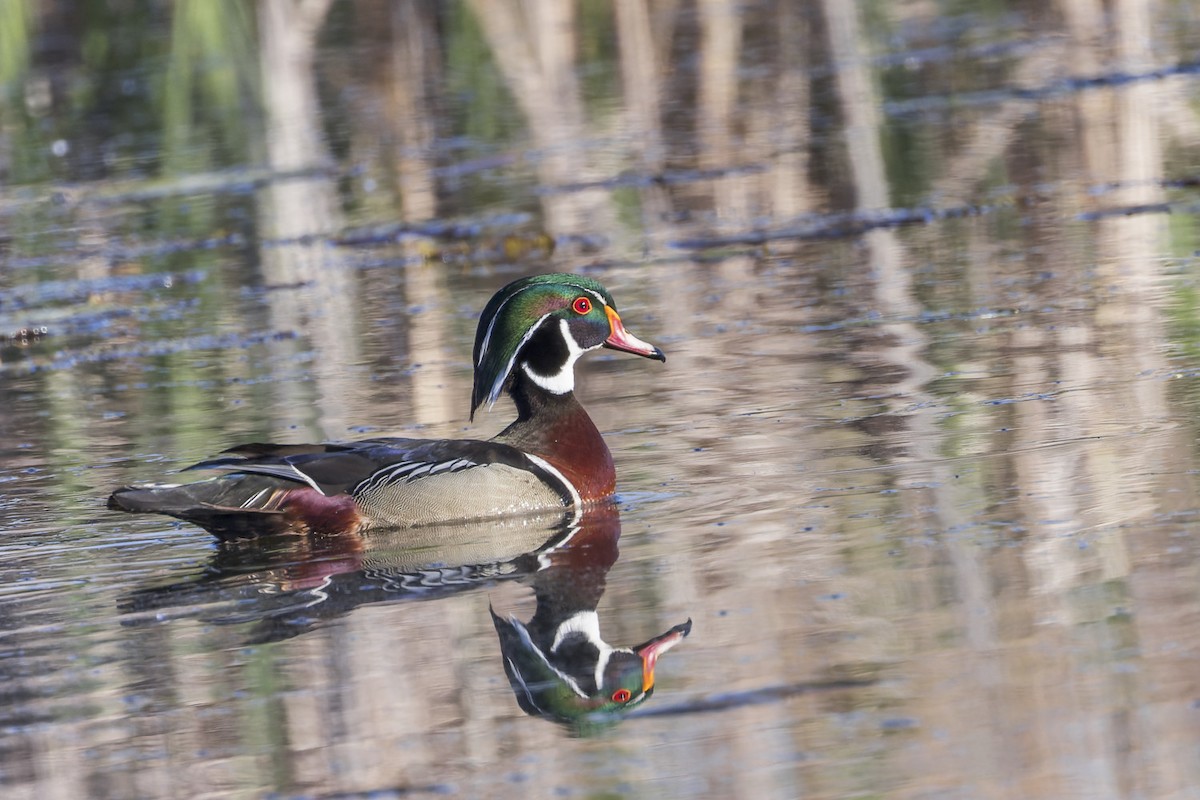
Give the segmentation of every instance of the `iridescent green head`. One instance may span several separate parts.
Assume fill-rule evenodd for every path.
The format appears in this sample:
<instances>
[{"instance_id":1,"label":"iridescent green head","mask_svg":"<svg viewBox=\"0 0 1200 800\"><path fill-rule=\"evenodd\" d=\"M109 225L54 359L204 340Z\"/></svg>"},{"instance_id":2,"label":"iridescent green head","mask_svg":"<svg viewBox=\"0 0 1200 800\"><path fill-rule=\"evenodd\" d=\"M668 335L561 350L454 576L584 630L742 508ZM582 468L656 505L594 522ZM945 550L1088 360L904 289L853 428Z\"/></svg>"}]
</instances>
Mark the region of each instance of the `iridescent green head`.
<instances>
[{"instance_id":1,"label":"iridescent green head","mask_svg":"<svg viewBox=\"0 0 1200 800\"><path fill-rule=\"evenodd\" d=\"M665 361L662 351L627 332L618 316L612 296L599 282L586 277L563 272L522 278L507 285L491 298L480 317L473 351L474 381L470 415L483 403L493 404L508 385L516 370L521 370L538 386L551 394L564 394L574 389L573 366L578 357L587 351L603 346Z\"/></svg>"}]
</instances>

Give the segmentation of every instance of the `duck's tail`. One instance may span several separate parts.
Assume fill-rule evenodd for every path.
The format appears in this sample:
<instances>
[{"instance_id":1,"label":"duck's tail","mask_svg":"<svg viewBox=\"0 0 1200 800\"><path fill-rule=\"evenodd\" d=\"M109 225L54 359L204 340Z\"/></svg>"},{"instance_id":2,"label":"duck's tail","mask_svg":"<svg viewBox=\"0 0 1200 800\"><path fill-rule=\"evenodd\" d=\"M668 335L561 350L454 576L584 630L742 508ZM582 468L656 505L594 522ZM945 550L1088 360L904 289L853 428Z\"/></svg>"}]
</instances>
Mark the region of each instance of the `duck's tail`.
<instances>
[{"instance_id":1,"label":"duck's tail","mask_svg":"<svg viewBox=\"0 0 1200 800\"><path fill-rule=\"evenodd\" d=\"M171 516L200 526L222 539L247 538L284 531L290 527L290 522L277 500L281 490L278 481L256 475L231 475L209 480L186 484L154 484L125 486L114 491L106 501L109 509L135 513L157 513Z\"/></svg>"}]
</instances>

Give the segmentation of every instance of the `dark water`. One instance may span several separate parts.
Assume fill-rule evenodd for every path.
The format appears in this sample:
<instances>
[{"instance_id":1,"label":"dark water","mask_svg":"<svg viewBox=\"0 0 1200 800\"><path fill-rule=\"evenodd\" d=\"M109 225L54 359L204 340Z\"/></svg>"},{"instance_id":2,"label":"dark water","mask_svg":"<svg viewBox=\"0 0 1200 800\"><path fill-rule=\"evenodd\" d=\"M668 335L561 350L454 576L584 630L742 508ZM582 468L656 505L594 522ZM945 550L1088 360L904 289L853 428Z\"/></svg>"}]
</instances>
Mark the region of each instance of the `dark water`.
<instances>
[{"instance_id":1,"label":"dark water","mask_svg":"<svg viewBox=\"0 0 1200 800\"><path fill-rule=\"evenodd\" d=\"M1189 4L993 4L372 2L17 3L0 8L0 486L0 788L4 797L585 797L1200 798L1200 503L1197 454L1200 17ZM511 418L505 403L467 423L472 338L478 310L510 278L551 269L586 272L613 290L628 328L667 351L666 365L608 354L585 359L578 391L615 454L620 492L615 510L570 529L518 525L220 547L196 527L104 510L112 486L160 478L240 441L341 439L367 435L492 436ZM593 608L605 642L630 648L691 621L690 634L659 661L654 695L628 714L582 714L562 692L533 704L568 723L532 715L504 673L517 623Z\"/></svg>"}]
</instances>

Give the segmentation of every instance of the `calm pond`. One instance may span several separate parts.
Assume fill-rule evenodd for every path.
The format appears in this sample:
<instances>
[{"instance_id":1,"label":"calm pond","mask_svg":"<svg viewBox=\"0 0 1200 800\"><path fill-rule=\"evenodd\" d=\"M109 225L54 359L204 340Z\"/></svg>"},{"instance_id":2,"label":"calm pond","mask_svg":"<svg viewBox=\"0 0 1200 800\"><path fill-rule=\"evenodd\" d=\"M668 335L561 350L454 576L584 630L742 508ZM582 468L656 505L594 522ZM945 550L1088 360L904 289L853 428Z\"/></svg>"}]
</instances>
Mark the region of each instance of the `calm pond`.
<instances>
[{"instance_id":1,"label":"calm pond","mask_svg":"<svg viewBox=\"0 0 1200 800\"><path fill-rule=\"evenodd\" d=\"M1200 10L1194 3L776 2L309 0L8 0L0 12L0 795L7 798L495 797L796 798L1200 798ZM507 399L469 419L475 323L489 296L513 278L552 270L586 273L611 289L628 329L667 352L665 365L602 350L581 359L577 392L608 442L618 471L618 501L567 530L508 520L489 525L219 544L196 525L106 510L113 487L162 479L237 443L347 440L371 436L492 437L513 418ZM666 633L676 645L658 661L652 697L625 712L598 711L530 648L567 615L594 609L604 643L629 649ZM517 664L542 677L526 692L508 675Z\"/></svg>"}]
</instances>

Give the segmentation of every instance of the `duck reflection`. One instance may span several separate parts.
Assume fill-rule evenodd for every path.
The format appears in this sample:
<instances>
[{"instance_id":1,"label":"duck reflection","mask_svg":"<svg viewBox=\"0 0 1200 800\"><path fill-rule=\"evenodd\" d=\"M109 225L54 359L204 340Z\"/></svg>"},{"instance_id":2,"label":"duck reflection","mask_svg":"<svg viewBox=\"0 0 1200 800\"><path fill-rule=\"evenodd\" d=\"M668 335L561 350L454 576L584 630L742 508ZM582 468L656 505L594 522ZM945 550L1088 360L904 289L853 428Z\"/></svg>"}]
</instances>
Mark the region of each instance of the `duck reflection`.
<instances>
[{"instance_id":1,"label":"duck reflection","mask_svg":"<svg viewBox=\"0 0 1200 800\"><path fill-rule=\"evenodd\" d=\"M691 619L634 647L614 646L602 640L597 606L605 590L607 574L617 560L620 519L616 506L605 505L582 515L513 518L482 523L379 532L366 536L278 536L221 544L204 573L188 581L136 590L120 601L127 625L142 625L180 617L197 617L211 624L250 624L247 645L290 639L363 604L436 599L516 580L533 585L537 608L528 623L490 611L499 640L504 670L520 707L528 714L575 726L618 719L622 712L642 704L653 692L656 660L690 633Z\"/></svg>"},{"instance_id":2,"label":"duck reflection","mask_svg":"<svg viewBox=\"0 0 1200 800\"><path fill-rule=\"evenodd\" d=\"M537 604L532 620L524 624L514 618L503 619L492 610L492 618L500 640L504 668L520 706L526 713L574 724L589 716L596 717L637 707L653 693L656 659L690 633L691 619L635 647L613 647L601 638L597 605L604 592L607 573L616 560L619 523L615 509L610 509L607 520L598 520L574 546L544 553L532 578Z\"/></svg>"}]
</instances>

